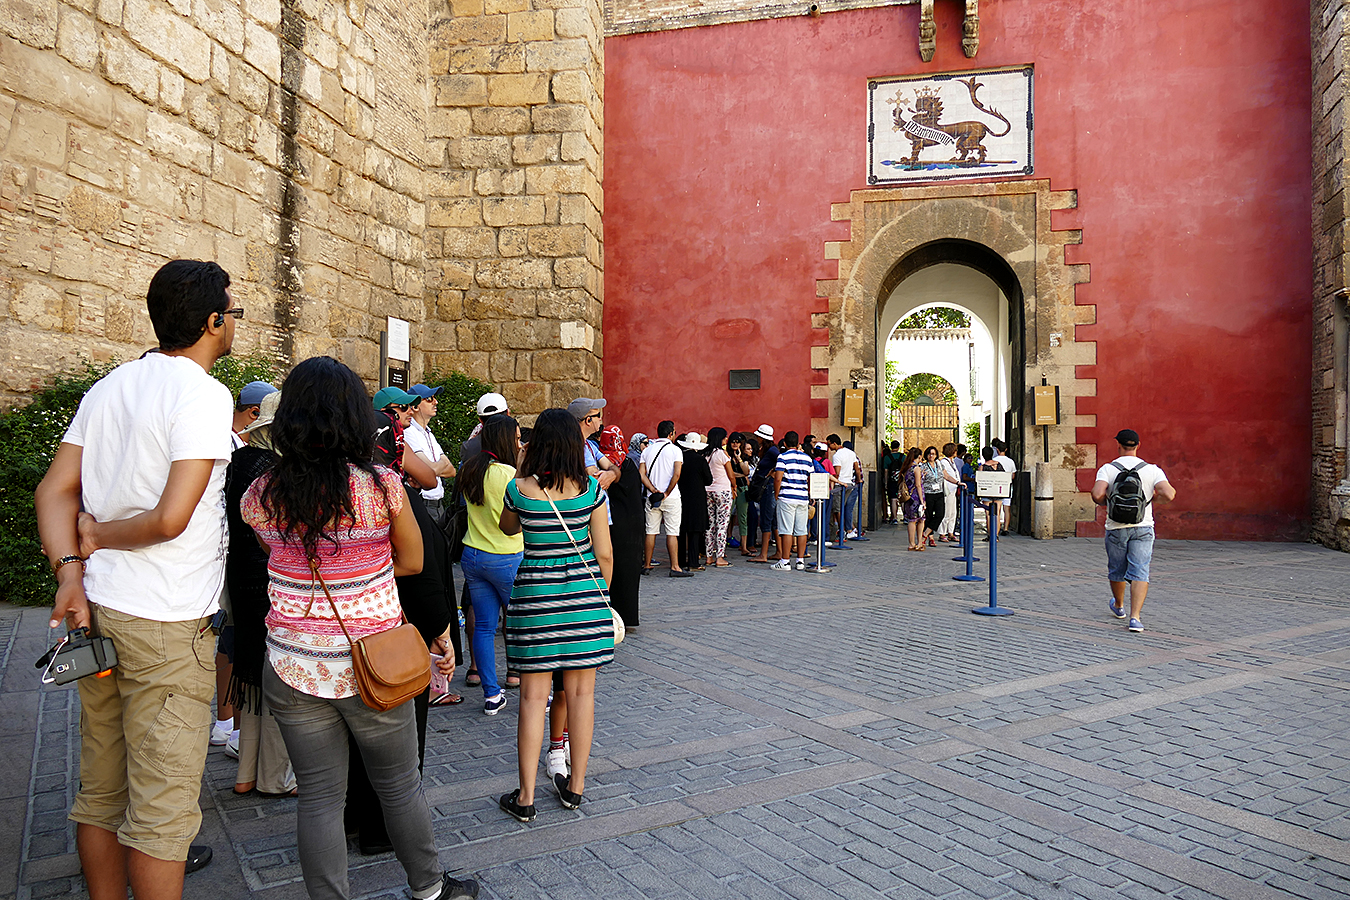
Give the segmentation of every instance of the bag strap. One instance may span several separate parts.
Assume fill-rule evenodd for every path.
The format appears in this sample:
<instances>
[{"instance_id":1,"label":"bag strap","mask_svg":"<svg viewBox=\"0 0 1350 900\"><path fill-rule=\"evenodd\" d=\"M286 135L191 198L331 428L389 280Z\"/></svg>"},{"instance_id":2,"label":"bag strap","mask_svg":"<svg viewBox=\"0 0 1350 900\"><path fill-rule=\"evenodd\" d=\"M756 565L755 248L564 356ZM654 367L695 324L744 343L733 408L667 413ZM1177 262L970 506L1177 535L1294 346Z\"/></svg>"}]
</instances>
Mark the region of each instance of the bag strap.
<instances>
[{"instance_id":1,"label":"bag strap","mask_svg":"<svg viewBox=\"0 0 1350 900\"><path fill-rule=\"evenodd\" d=\"M328 587L319 570L317 558L310 558L309 563L313 578L317 581L330 605L344 635L353 647L355 642L349 635L335 602L332 597ZM400 624L407 621L400 607Z\"/></svg>"},{"instance_id":2,"label":"bag strap","mask_svg":"<svg viewBox=\"0 0 1350 900\"><path fill-rule=\"evenodd\" d=\"M656 463L660 458L665 449L670 446L670 442L668 440L667 443L663 444L658 450L657 454L654 455L651 463L648 467L648 480L651 480L651 476L653 472ZM661 491L658 493L665 493L665 491ZM651 484L656 484L653 480ZM545 490L545 496L548 496ZM541 485L541 490L544 490ZM669 486L667 484L667 489ZM537 483L537 477L536 480ZM556 507L555 510L556 513ZM570 531L569 534L570 537Z\"/></svg>"},{"instance_id":3,"label":"bag strap","mask_svg":"<svg viewBox=\"0 0 1350 900\"><path fill-rule=\"evenodd\" d=\"M578 557L585 563L584 555L567 525L556 505L536 476L531 476L544 494L564 531L568 536ZM610 605L609 597L593 573L587 565L587 570L606 604ZM595 564L598 566L598 559Z\"/></svg>"}]
</instances>

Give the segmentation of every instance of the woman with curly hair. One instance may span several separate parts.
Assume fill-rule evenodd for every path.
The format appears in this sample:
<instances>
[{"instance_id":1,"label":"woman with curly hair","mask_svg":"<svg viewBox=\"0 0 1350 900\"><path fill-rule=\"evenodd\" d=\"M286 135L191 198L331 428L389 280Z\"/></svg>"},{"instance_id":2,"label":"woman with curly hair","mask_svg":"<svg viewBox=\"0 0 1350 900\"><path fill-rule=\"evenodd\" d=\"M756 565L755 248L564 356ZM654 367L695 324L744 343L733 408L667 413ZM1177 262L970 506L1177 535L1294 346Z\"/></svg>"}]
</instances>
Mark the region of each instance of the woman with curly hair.
<instances>
[{"instance_id":1,"label":"woman with curly hair","mask_svg":"<svg viewBox=\"0 0 1350 900\"><path fill-rule=\"evenodd\" d=\"M394 577L421 571L423 552L421 535L398 475L371 462L376 424L369 394L356 374L333 358L319 357L301 362L288 377L270 434L279 457L273 469L256 479L241 500L241 516L269 549L268 575L267 660L262 679L263 697L277 720L294 767L300 793L297 827L299 857L307 892L313 898L348 898L347 843L342 823L351 739L360 747L368 774L383 807L389 834L416 900L476 897L478 884L453 878L441 869L418 766L418 742L412 701L383 712L368 707L358 694L347 633L355 639L396 627L402 617ZM449 648L447 634L435 641L443 655Z\"/></svg>"}]
</instances>

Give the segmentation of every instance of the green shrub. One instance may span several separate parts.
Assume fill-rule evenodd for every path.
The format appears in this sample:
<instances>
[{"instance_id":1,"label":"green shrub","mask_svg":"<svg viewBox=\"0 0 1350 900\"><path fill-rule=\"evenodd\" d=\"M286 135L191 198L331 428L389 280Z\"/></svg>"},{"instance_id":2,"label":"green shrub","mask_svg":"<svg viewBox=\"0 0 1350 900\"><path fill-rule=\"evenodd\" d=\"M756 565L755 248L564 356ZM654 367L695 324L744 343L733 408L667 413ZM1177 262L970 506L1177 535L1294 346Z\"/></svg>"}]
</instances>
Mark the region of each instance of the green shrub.
<instances>
[{"instance_id":1,"label":"green shrub","mask_svg":"<svg viewBox=\"0 0 1350 900\"><path fill-rule=\"evenodd\" d=\"M458 465L459 446L467 439L477 422L476 405L479 398L485 393L498 391L493 385L459 372L443 373L436 370L425 374L423 383L430 387L443 387L442 392L438 396L438 407L436 415L431 421L430 428L446 455Z\"/></svg>"},{"instance_id":2,"label":"green shrub","mask_svg":"<svg viewBox=\"0 0 1350 900\"><path fill-rule=\"evenodd\" d=\"M44 476L81 399L89 388L114 367L116 363L97 364L85 362L81 368L52 376L28 405L0 414L0 599L25 605L46 605L53 601L56 583L39 542L33 499L35 489Z\"/></svg>"},{"instance_id":3,"label":"green shrub","mask_svg":"<svg viewBox=\"0 0 1350 900\"><path fill-rule=\"evenodd\" d=\"M52 376L27 405L0 414L0 599L24 605L50 605L53 601L56 583L39 542L33 497L87 389L116 366L116 361L98 364L86 362L79 368ZM220 359L210 372L236 395L243 385L253 380L276 381L281 372L281 365L263 353L255 353Z\"/></svg>"},{"instance_id":4,"label":"green shrub","mask_svg":"<svg viewBox=\"0 0 1350 900\"><path fill-rule=\"evenodd\" d=\"M969 450L978 457L982 448L980 445L980 423L976 422L972 422L965 426L965 442Z\"/></svg>"}]
</instances>

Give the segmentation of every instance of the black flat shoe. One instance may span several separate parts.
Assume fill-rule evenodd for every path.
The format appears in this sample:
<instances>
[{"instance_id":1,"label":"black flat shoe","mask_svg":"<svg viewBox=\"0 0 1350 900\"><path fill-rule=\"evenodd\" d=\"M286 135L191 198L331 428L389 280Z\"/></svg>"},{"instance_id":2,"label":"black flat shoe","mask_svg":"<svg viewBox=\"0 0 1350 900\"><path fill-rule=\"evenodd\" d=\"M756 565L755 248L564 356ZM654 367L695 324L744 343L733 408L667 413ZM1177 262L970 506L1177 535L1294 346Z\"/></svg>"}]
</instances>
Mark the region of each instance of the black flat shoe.
<instances>
[{"instance_id":1,"label":"black flat shoe","mask_svg":"<svg viewBox=\"0 0 1350 900\"><path fill-rule=\"evenodd\" d=\"M570 777L558 772L554 777L554 784L558 792L560 800L563 806L569 809L578 809L583 799L581 794L575 793L570 790Z\"/></svg>"},{"instance_id":2,"label":"black flat shoe","mask_svg":"<svg viewBox=\"0 0 1350 900\"><path fill-rule=\"evenodd\" d=\"M517 789L511 793L503 795L499 800L499 807L521 822L526 823L533 821L537 815L535 805L523 806L518 803L520 790Z\"/></svg>"},{"instance_id":3,"label":"black flat shoe","mask_svg":"<svg viewBox=\"0 0 1350 900\"><path fill-rule=\"evenodd\" d=\"M455 879L447 872L443 875L442 889L437 900L472 900L479 895L479 886L474 879L459 880Z\"/></svg>"},{"instance_id":4,"label":"black flat shoe","mask_svg":"<svg viewBox=\"0 0 1350 900\"><path fill-rule=\"evenodd\" d=\"M211 847L206 845L190 845L185 866L185 874L191 874L204 868L212 861L213 851Z\"/></svg>"}]
</instances>

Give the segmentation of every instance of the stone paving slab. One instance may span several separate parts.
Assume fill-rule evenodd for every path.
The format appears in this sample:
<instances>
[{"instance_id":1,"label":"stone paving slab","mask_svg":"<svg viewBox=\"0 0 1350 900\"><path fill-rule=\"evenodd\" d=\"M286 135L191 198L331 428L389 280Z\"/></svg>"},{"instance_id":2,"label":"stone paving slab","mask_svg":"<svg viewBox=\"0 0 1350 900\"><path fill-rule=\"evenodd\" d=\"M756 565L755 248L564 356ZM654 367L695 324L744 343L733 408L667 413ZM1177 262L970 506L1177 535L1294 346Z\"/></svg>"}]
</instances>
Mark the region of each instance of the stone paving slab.
<instances>
[{"instance_id":1,"label":"stone paving slab","mask_svg":"<svg viewBox=\"0 0 1350 900\"><path fill-rule=\"evenodd\" d=\"M523 826L496 810L495 797L515 784L515 701L502 716L483 717L479 690L466 690L467 703L431 712L425 784L444 864L480 878L485 898L1109 898L1350 897L1350 695L1350 557L1312 546L1158 542L1144 635L1132 635L1107 614L1103 551L1098 540L1000 540L999 600L1018 614L998 621L969 614L988 600L988 585L954 583L953 547L906 554L903 537L891 528L828 558L840 564L830 575L776 572L743 562L687 580L643 579L642 622L598 679L596 745L582 811L569 811L541 791L539 820ZM72 689L39 689L31 663L46 642L45 612L0 609L0 829L0 898L84 897L67 811L78 766L78 697ZM213 747L203 784L203 840L215 846L216 862L187 881L188 897L303 898L294 838L297 801L234 796L234 763ZM406 898L400 867L392 857L351 855L354 898Z\"/></svg>"}]
</instances>

